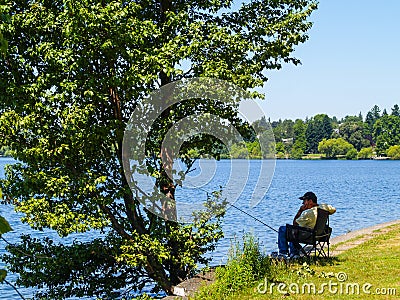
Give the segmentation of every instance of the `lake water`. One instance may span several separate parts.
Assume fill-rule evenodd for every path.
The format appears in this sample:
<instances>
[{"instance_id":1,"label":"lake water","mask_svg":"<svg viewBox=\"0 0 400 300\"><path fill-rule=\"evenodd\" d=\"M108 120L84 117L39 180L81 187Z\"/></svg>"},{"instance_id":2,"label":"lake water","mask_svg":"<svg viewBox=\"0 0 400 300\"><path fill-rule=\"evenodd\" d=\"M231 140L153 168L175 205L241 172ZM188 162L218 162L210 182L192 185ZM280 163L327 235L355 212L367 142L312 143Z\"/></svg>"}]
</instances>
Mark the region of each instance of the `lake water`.
<instances>
[{"instance_id":1,"label":"lake water","mask_svg":"<svg viewBox=\"0 0 400 300\"><path fill-rule=\"evenodd\" d=\"M298 197L303 195L307 191L314 191L318 197L319 203L329 203L337 208L337 212L331 216L330 221L334 236L388 221L400 219L400 161L345 161L339 160L335 161L321 160L314 161L306 160L302 161L282 160L277 161L273 178L268 191L256 207L250 208L249 202L252 188L258 180L257 169L261 162L256 160L249 161L241 160L235 160L236 170L243 166L243 176L246 176L248 164L250 163L249 176L241 197L234 204L277 230L280 225L291 222L301 203ZM220 241L215 252L210 254L213 258L213 265L224 263L231 241L236 235L240 240L244 232L253 232L259 239L265 250L269 252L277 249L275 232L243 213L231 207L226 214L223 227L225 238ZM204 160L200 163L203 169L215 169L213 181L203 186L203 190L211 191L224 184L230 173L231 167L231 161L227 160L217 162ZM56 236L49 232L34 232L28 227L19 221L19 216L13 212L11 207L0 205L0 214L8 219L15 231L4 235L9 242L16 243L21 232L31 232L38 237L49 235ZM16 293L7 285L0 285L0 299L20 299ZM200 191L193 189L186 189L183 196L178 189L176 197L189 198L202 196ZM6 158L0 158L0 177L4 176L3 165L14 162ZM87 235L81 234L70 238L86 239ZM0 253L4 253L5 242L0 242ZM20 289L24 296L29 297L29 290ZM6 278L11 281L15 280L15 275Z\"/></svg>"}]
</instances>

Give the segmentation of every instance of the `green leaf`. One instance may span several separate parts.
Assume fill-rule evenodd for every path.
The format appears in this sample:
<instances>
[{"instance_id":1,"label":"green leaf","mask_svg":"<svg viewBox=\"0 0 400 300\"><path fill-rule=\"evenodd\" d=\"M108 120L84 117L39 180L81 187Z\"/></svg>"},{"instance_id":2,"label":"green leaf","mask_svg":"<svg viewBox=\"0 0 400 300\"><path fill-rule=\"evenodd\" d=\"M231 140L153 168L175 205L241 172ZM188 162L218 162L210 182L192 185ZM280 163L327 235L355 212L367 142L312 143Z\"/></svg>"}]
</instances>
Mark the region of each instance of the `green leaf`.
<instances>
[{"instance_id":1,"label":"green leaf","mask_svg":"<svg viewBox=\"0 0 400 300\"><path fill-rule=\"evenodd\" d=\"M12 229L10 225L6 219L4 217L0 216L0 236L5 233L6 233L10 231L12 231Z\"/></svg>"},{"instance_id":2,"label":"green leaf","mask_svg":"<svg viewBox=\"0 0 400 300\"><path fill-rule=\"evenodd\" d=\"M7 275L7 271L3 269L0 269L0 283L3 283Z\"/></svg>"}]
</instances>

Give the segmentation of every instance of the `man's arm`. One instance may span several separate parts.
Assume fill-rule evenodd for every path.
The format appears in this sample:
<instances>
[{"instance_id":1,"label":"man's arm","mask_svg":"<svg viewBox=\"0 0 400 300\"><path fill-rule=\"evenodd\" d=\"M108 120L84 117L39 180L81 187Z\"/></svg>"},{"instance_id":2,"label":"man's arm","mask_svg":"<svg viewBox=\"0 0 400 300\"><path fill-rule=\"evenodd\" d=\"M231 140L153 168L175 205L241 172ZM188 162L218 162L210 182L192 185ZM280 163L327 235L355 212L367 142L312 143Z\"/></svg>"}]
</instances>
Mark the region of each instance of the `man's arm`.
<instances>
[{"instance_id":1,"label":"man's arm","mask_svg":"<svg viewBox=\"0 0 400 300\"><path fill-rule=\"evenodd\" d=\"M304 211L308 208L304 207L304 205L302 205L295 216L293 220L293 225L297 226L299 224L296 222L296 218L297 220L303 212Z\"/></svg>"}]
</instances>

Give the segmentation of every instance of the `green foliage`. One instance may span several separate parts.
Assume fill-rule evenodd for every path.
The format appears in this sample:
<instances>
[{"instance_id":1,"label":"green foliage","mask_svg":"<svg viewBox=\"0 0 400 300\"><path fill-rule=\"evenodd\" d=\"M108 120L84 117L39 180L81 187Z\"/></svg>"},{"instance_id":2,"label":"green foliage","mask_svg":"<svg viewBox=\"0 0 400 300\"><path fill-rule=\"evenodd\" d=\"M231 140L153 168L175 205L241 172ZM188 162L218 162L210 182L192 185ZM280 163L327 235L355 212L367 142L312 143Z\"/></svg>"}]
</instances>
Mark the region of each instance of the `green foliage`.
<instances>
[{"instance_id":1,"label":"green foliage","mask_svg":"<svg viewBox=\"0 0 400 300\"><path fill-rule=\"evenodd\" d=\"M337 137L341 137L342 138L354 146L358 152L362 148L370 146L370 140L366 139L367 133L363 121L357 121L358 117L353 118L347 118L344 122L340 124L339 129L339 133Z\"/></svg>"},{"instance_id":2,"label":"green foliage","mask_svg":"<svg viewBox=\"0 0 400 300\"><path fill-rule=\"evenodd\" d=\"M283 157L284 156L286 151L285 149L285 145L281 142L277 142L276 145L276 153L278 157L281 156Z\"/></svg>"},{"instance_id":3,"label":"green foliage","mask_svg":"<svg viewBox=\"0 0 400 300\"><path fill-rule=\"evenodd\" d=\"M290 158L295 159L302 159L303 155L304 157L304 152L301 148L297 148L293 147L292 152L291 150Z\"/></svg>"},{"instance_id":4,"label":"green foliage","mask_svg":"<svg viewBox=\"0 0 400 300\"><path fill-rule=\"evenodd\" d=\"M251 158L260 159L262 158L262 154L260 144L258 140L253 141L255 142L250 142L246 143L247 148L250 156Z\"/></svg>"},{"instance_id":5,"label":"green foliage","mask_svg":"<svg viewBox=\"0 0 400 300\"><path fill-rule=\"evenodd\" d=\"M357 155L358 153L356 149L354 148L352 148L348 150L345 156L347 158L345 159L352 160L357 159Z\"/></svg>"},{"instance_id":6,"label":"green foliage","mask_svg":"<svg viewBox=\"0 0 400 300\"><path fill-rule=\"evenodd\" d=\"M237 240L232 244L229 253L228 261L226 266L216 268L216 281L212 284L201 289L196 295L195 299L229 299L230 296L245 288L250 286L259 280L265 277L271 277L273 268L270 259L262 251L258 242L253 235L248 234L243 237L243 242L241 246Z\"/></svg>"},{"instance_id":7,"label":"green foliage","mask_svg":"<svg viewBox=\"0 0 400 300\"><path fill-rule=\"evenodd\" d=\"M400 109L398 104L395 104L393 108L392 107L392 111L391 115L398 116L400 117Z\"/></svg>"},{"instance_id":8,"label":"green foliage","mask_svg":"<svg viewBox=\"0 0 400 300\"><path fill-rule=\"evenodd\" d=\"M237 143L232 145L230 151L230 155L232 158L239 159L244 159L249 158L249 155L248 150L245 143Z\"/></svg>"},{"instance_id":9,"label":"green foliage","mask_svg":"<svg viewBox=\"0 0 400 300\"><path fill-rule=\"evenodd\" d=\"M384 154L389 147L400 144L400 117L395 115L385 115L375 122L373 128L373 137L376 142L376 149L378 155Z\"/></svg>"},{"instance_id":10,"label":"green foliage","mask_svg":"<svg viewBox=\"0 0 400 300\"><path fill-rule=\"evenodd\" d=\"M304 121L300 120L301 119L296 119L296 120L293 127L294 135L295 145L297 144L299 149L302 149L304 152L306 149L306 144L307 146L306 139L306 134L307 126Z\"/></svg>"},{"instance_id":11,"label":"green foliage","mask_svg":"<svg viewBox=\"0 0 400 300\"><path fill-rule=\"evenodd\" d=\"M0 236L5 233L10 232L8 231L12 231L12 229L10 225L6 219L4 217L0 216ZM0 199L1 197L1 192L0 194Z\"/></svg>"},{"instance_id":12,"label":"green foliage","mask_svg":"<svg viewBox=\"0 0 400 300\"><path fill-rule=\"evenodd\" d=\"M354 149L353 145L352 145L341 138L337 138L339 139L324 139L319 143L318 147L318 151L323 154L328 158L334 158L338 156L339 155L345 155L349 154L351 158L355 158L353 149ZM357 151L356 150L355 155L357 155Z\"/></svg>"},{"instance_id":13,"label":"green foliage","mask_svg":"<svg viewBox=\"0 0 400 300\"><path fill-rule=\"evenodd\" d=\"M331 119L325 114L319 114L310 119L307 125L306 133L307 149L307 153L317 153L318 149L318 144L324 139L329 139L331 136L333 131Z\"/></svg>"},{"instance_id":14,"label":"green foliage","mask_svg":"<svg viewBox=\"0 0 400 300\"><path fill-rule=\"evenodd\" d=\"M272 126L276 141L282 141L282 139L289 139L294 137L294 124L292 120L285 119L284 121L279 120L278 122L272 122L271 126Z\"/></svg>"},{"instance_id":15,"label":"green foliage","mask_svg":"<svg viewBox=\"0 0 400 300\"><path fill-rule=\"evenodd\" d=\"M379 120L381 116L380 113L380 109L377 105L373 105L375 106L367 113L365 122L366 124L366 131L368 136L372 139L373 134L374 130L374 124L375 124L377 120Z\"/></svg>"},{"instance_id":16,"label":"green foliage","mask_svg":"<svg viewBox=\"0 0 400 300\"><path fill-rule=\"evenodd\" d=\"M140 297L136 297L133 299L140 300L150 300L154 299L147 294L145 293L139 296Z\"/></svg>"},{"instance_id":17,"label":"green foliage","mask_svg":"<svg viewBox=\"0 0 400 300\"><path fill-rule=\"evenodd\" d=\"M206 77L225 79L247 90L263 85L266 80L265 69L280 69L283 63L299 64L299 60L292 56L295 46L306 41L311 24L307 19L317 6L314 1L252 1L231 12L220 13L234 8L233 1L164 1L156 2L134 1L15 1L1 6L1 13L8 16L7 22L1 23L1 34L9 42L5 59L0 60L0 135L2 143L19 162L6 170L6 178L0 182L4 194L24 216L23 220L36 229L50 228L63 237L75 232L90 234L96 228L104 235L90 242L59 245L48 239L36 240L25 236L19 245L8 248L11 254L7 259L13 271L21 274L18 284L39 287L38 298L42 295L53 299L77 296L114 296L125 287L140 291L146 282L156 282L156 288L170 293L173 286L192 274L197 263L207 263L204 256L221 236L219 218L186 226L163 220L144 210L130 189L124 176L122 158L122 142L125 126L136 105L158 87L183 78ZM189 114L210 113L221 116L241 128L246 127L239 122L234 110L198 98L195 102L182 103L165 113L152 130L148 152L148 168L152 170L159 189L173 195L177 182L168 182L160 159L159 140L170 126ZM192 165L189 149L196 149L201 156L206 148L218 159L219 145L208 135L185 145L180 154L188 167ZM184 70L182 62L189 62L190 66ZM253 91L253 97L263 96Z\"/></svg>"},{"instance_id":18,"label":"green foliage","mask_svg":"<svg viewBox=\"0 0 400 300\"><path fill-rule=\"evenodd\" d=\"M252 142L246 142L236 143L232 145L229 154L226 158L241 159L259 159L263 158L263 154L261 151L260 142L258 139Z\"/></svg>"},{"instance_id":19,"label":"green foliage","mask_svg":"<svg viewBox=\"0 0 400 300\"><path fill-rule=\"evenodd\" d=\"M358 156L357 154L358 159L371 159L373 155L373 151L372 147L366 147L368 148L363 148L359 151Z\"/></svg>"},{"instance_id":20,"label":"green foliage","mask_svg":"<svg viewBox=\"0 0 400 300\"><path fill-rule=\"evenodd\" d=\"M3 37L3 32L2 34L3 28L3 23L7 23L9 20L9 16L3 13L3 9L1 7L0 10L0 16L1 20L0 27L0 57L1 59L4 58L7 52L8 45L8 41Z\"/></svg>"},{"instance_id":21,"label":"green foliage","mask_svg":"<svg viewBox=\"0 0 400 300\"><path fill-rule=\"evenodd\" d=\"M380 155L386 155L387 149L391 146L396 145L400 140L399 106L396 104L392 109L391 115L381 115L380 108L376 105L368 112L364 123L361 113L357 116L347 116L339 121L334 117L330 118L326 115L317 115L310 119L305 121L298 119L294 122L291 120L280 120L272 122L271 125L277 142L275 152L277 158L284 158L289 157L293 159L302 159L306 153L317 153L318 149L314 149L315 143L323 140L322 135L328 136L331 131L330 137L325 137L325 140L341 138L352 145L358 153L356 158L363 159L368 159L372 157L375 151ZM342 155L349 159L355 159L355 151L349 149L349 153L341 151ZM252 125L258 128L264 128L260 125L265 121L257 120Z\"/></svg>"},{"instance_id":22,"label":"green foliage","mask_svg":"<svg viewBox=\"0 0 400 300\"><path fill-rule=\"evenodd\" d=\"M396 145L389 147L389 149L387 151L387 156L391 158L392 159L394 159L399 160L400 158L400 145Z\"/></svg>"}]
</instances>

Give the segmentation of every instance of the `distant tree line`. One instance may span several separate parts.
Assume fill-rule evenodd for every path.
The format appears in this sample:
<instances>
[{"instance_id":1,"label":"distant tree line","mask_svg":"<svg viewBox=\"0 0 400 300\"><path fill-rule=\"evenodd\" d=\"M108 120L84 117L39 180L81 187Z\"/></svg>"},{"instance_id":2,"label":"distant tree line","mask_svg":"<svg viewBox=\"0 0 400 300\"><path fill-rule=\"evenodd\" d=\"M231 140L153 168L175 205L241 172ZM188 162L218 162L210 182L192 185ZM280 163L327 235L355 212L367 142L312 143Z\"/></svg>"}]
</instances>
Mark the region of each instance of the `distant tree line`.
<instances>
[{"instance_id":1,"label":"distant tree line","mask_svg":"<svg viewBox=\"0 0 400 300\"><path fill-rule=\"evenodd\" d=\"M277 158L284 158L301 159L306 157L322 155L323 158L369 159L375 156L386 156L395 159L400 159L400 108L396 103L389 114L385 108L382 112L377 104L369 111L364 119L361 113L357 116L347 116L339 120L335 117L330 117L325 114L318 114L310 118L293 120L287 119L270 122L276 142L275 153ZM258 140L238 143L231 146L229 155L234 158L264 158L261 152ZM269 126L267 120L263 117L252 124L257 132L266 133ZM220 157L228 156L228 152Z\"/></svg>"}]
</instances>

